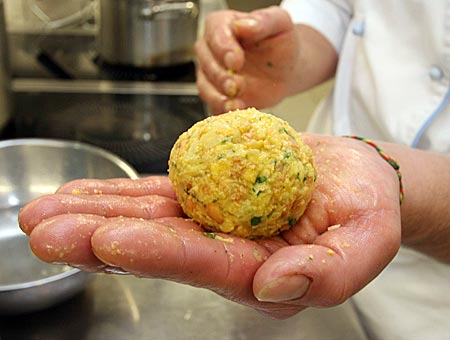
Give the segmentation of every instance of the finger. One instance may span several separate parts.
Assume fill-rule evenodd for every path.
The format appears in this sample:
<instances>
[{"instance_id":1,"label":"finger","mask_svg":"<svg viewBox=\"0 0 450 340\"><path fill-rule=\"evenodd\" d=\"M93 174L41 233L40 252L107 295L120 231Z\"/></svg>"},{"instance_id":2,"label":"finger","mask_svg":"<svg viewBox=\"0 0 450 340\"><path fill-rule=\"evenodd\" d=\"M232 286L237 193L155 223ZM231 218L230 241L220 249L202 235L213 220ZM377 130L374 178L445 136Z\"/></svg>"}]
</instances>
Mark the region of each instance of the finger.
<instances>
[{"instance_id":1,"label":"finger","mask_svg":"<svg viewBox=\"0 0 450 340\"><path fill-rule=\"evenodd\" d=\"M400 220L398 211L386 211L380 212L370 212L351 222L347 225L324 233L316 238L313 245L304 244L282 248L271 256L261 267L256 274L253 287L256 296L262 301L282 302L310 306L333 306L341 303L357 292L379 274L394 256L398 249L400 242L400 228L394 228L400 225Z\"/></svg>"},{"instance_id":2,"label":"finger","mask_svg":"<svg viewBox=\"0 0 450 340\"><path fill-rule=\"evenodd\" d=\"M95 215L79 214L68 214L64 215L59 215L45 220L36 226L30 235L30 246L33 253L43 261L51 263L64 263L83 270L93 272L103 272L105 268L105 264L98 259L92 251L91 242L91 238L95 230L108 220L104 217ZM169 227L174 224L179 228L189 230L204 231L201 227L189 220L177 217L165 217L154 220ZM118 217L120 220L124 217Z\"/></svg>"},{"instance_id":3,"label":"finger","mask_svg":"<svg viewBox=\"0 0 450 340\"><path fill-rule=\"evenodd\" d=\"M197 86L199 91L199 95L202 100L209 105L209 111L214 115L220 114L226 112L238 109L244 109L248 107L248 105L245 101L240 98L229 98L218 92L212 84L207 80L205 76L201 70L197 70Z\"/></svg>"},{"instance_id":4,"label":"finger","mask_svg":"<svg viewBox=\"0 0 450 340\"><path fill-rule=\"evenodd\" d=\"M163 218L159 218L152 220L157 223L162 224L168 227L172 227L174 225L178 228L183 229L202 232L206 232L205 231L201 226L196 223L193 222L193 220L180 217L161 217Z\"/></svg>"},{"instance_id":5,"label":"finger","mask_svg":"<svg viewBox=\"0 0 450 340\"><path fill-rule=\"evenodd\" d=\"M265 8L256 10L249 13L248 16L243 16L233 21L233 32L238 38L242 45L253 44L258 42L284 33L293 30L293 24L289 15L286 11L277 6L272 6Z\"/></svg>"},{"instance_id":6,"label":"finger","mask_svg":"<svg viewBox=\"0 0 450 340\"><path fill-rule=\"evenodd\" d=\"M105 265L92 253L91 242L91 236L96 229L106 221L105 217L94 215L87 215L72 214L68 215L60 215L46 220L36 226L30 235L30 247L34 254L43 261L51 263L62 263L77 267L86 271L99 271Z\"/></svg>"},{"instance_id":7,"label":"finger","mask_svg":"<svg viewBox=\"0 0 450 340\"><path fill-rule=\"evenodd\" d=\"M259 245L263 247L272 254L274 253L281 248L289 245L283 238L279 236L274 236L276 237L267 238L263 238L255 240Z\"/></svg>"},{"instance_id":8,"label":"finger","mask_svg":"<svg viewBox=\"0 0 450 340\"><path fill-rule=\"evenodd\" d=\"M218 91L209 81L200 68L197 71L197 80L196 80L199 96L204 102L208 104L209 110L212 114L218 114L226 112L225 104L227 101L227 97L223 94Z\"/></svg>"},{"instance_id":9,"label":"finger","mask_svg":"<svg viewBox=\"0 0 450 340\"><path fill-rule=\"evenodd\" d=\"M103 180L99 179L82 179L69 182L60 187L57 191L57 193L76 194L97 194L110 195L133 196L133 197L140 196L156 195L163 196L174 199L177 199L171 183L167 176L151 176L146 178L134 179L123 178Z\"/></svg>"},{"instance_id":10,"label":"finger","mask_svg":"<svg viewBox=\"0 0 450 340\"><path fill-rule=\"evenodd\" d=\"M233 31L233 21L238 18L246 14L234 11L218 11L210 14L206 17L205 24L205 29L204 40L211 52L215 57L217 61L218 59L225 69L236 71L240 70L244 64L244 52L239 42L236 38Z\"/></svg>"},{"instance_id":11,"label":"finger","mask_svg":"<svg viewBox=\"0 0 450 340\"><path fill-rule=\"evenodd\" d=\"M210 83L215 87L217 91L226 96L234 96L238 90L231 88L231 85L228 89L223 85L228 82L233 82L233 73L227 70L224 66L217 62L217 61L207 45L205 40L199 40L195 45L196 52L198 61L198 65L201 70Z\"/></svg>"},{"instance_id":12,"label":"finger","mask_svg":"<svg viewBox=\"0 0 450 340\"><path fill-rule=\"evenodd\" d=\"M215 90L224 96L232 98L238 96L242 90L245 82L243 77L231 71L224 68L224 66L217 62L206 44L205 40L199 40L195 46L199 64L199 68L208 81L209 85L213 85Z\"/></svg>"},{"instance_id":13,"label":"finger","mask_svg":"<svg viewBox=\"0 0 450 340\"><path fill-rule=\"evenodd\" d=\"M90 214L108 217L115 217L120 216L150 219L168 216L183 216L183 212L178 203L174 200L166 197L154 195L137 197L120 196L112 195L87 195L55 194L40 197L29 203L23 208L19 214L19 224L22 230L27 234L31 233L35 226L45 219L58 215L67 214Z\"/></svg>"},{"instance_id":14,"label":"finger","mask_svg":"<svg viewBox=\"0 0 450 340\"><path fill-rule=\"evenodd\" d=\"M248 108L248 104L243 100L239 98L231 98L227 100L225 104L225 112L227 112L240 109L244 109Z\"/></svg>"},{"instance_id":15,"label":"finger","mask_svg":"<svg viewBox=\"0 0 450 340\"><path fill-rule=\"evenodd\" d=\"M131 225L127 219L119 220L115 219L97 229L92 238L92 247L97 257L110 266L121 268L126 271L140 276L164 278L196 286L209 287L217 292L230 298L243 295L247 301L256 301L250 288L254 273L269 254L265 249L252 241L221 234L198 232L198 226L191 222L192 228L188 228L185 220L182 228L174 219L170 225L151 221L134 220Z\"/></svg>"},{"instance_id":16,"label":"finger","mask_svg":"<svg viewBox=\"0 0 450 340\"><path fill-rule=\"evenodd\" d=\"M240 71L244 65L245 56L244 55L245 45L252 45L261 41L289 31L293 29L293 24L289 15L286 11L277 6L273 6L248 13L243 13L232 11L215 12L207 16L205 23L205 39L208 46L214 56L223 63L226 69L230 69L236 71Z\"/></svg>"}]
</instances>

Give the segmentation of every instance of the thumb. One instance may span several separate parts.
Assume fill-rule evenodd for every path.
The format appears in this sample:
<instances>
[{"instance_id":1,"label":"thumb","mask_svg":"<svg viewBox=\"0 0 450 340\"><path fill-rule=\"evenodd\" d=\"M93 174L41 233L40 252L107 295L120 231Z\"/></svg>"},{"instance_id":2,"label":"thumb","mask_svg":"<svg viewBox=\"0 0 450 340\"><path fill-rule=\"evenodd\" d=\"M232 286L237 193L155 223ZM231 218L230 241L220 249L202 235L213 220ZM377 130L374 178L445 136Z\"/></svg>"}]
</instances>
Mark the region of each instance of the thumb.
<instances>
[{"instance_id":1,"label":"thumb","mask_svg":"<svg viewBox=\"0 0 450 340\"><path fill-rule=\"evenodd\" d=\"M280 249L270 256L254 275L253 288L254 294L259 301L280 302L297 305L320 307L328 307L337 305L343 302L361 289L377 276L390 261L398 250L399 236L397 232L381 237L364 232L364 228L347 228L343 227L338 230L324 234L318 237L315 244L305 244L288 246Z\"/></svg>"},{"instance_id":2,"label":"thumb","mask_svg":"<svg viewBox=\"0 0 450 340\"><path fill-rule=\"evenodd\" d=\"M293 29L293 25L287 12L276 6L262 9L247 13L232 11L219 11L209 14L206 18L204 39L200 39L197 46L199 57L207 53L201 51L206 45L212 53L227 69L235 71L241 70L244 65L245 59L245 47L254 45L263 40L281 33L286 30Z\"/></svg>"},{"instance_id":3,"label":"thumb","mask_svg":"<svg viewBox=\"0 0 450 340\"><path fill-rule=\"evenodd\" d=\"M253 44L280 34L293 29L293 24L289 15L286 11L277 6L272 6L270 7L261 9L251 12L246 16L242 16L233 21L233 31L236 37L244 46L247 44Z\"/></svg>"},{"instance_id":4,"label":"thumb","mask_svg":"<svg viewBox=\"0 0 450 340\"><path fill-rule=\"evenodd\" d=\"M296 245L283 248L274 253L259 269L255 275L253 285L254 293L258 300L270 302L281 302L299 304L309 306L313 306L318 305L322 306L339 304L341 299L345 300L350 293L344 290L350 287L342 287L343 279L343 275L342 271L334 269L344 267L341 256L335 253L335 251L325 247L316 245ZM319 299L317 299L317 293L319 293ZM326 294L326 301L323 300Z\"/></svg>"}]
</instances>

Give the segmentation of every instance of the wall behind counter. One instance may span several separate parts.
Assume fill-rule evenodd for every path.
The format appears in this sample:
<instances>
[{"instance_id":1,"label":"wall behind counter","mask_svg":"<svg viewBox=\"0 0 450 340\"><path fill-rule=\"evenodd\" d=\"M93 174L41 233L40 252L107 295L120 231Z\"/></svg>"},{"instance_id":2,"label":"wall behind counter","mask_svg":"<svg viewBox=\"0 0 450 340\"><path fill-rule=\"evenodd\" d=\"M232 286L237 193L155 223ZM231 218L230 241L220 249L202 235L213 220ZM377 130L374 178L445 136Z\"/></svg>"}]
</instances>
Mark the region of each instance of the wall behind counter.
<instances>
[{"instance_id":1,"label":"wall behind counter","mask_svg":"<svg viewBox=\"0 0 450 340\"><path fill-rule=\"evenodd\" d=\"M323 98L331 92L334 82L332 79L312 89L291 97L287 98L275 106L264 111L272 113L289 122L293 128L300 132L305 130L314 111Z\"/></svg>"}]
</instances>

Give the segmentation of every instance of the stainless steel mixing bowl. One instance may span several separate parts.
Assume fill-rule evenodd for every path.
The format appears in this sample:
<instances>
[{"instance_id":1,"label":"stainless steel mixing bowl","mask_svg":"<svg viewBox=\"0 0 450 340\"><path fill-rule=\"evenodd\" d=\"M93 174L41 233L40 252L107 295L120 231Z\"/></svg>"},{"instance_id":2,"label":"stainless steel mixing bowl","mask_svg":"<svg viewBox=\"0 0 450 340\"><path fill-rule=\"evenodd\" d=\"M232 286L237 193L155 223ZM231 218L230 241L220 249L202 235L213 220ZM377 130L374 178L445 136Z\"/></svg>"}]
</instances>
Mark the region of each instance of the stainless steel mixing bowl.
<instances>
[{"instance_id":1,"label":"stainless steel mixing bowl","mask_svg":"<svg viewBox=\"0 0 450 340\"><path fill-rule=\"evenodd\" d=\"M83 143L42 139L18 139L12 140L0 141L0 314L16 314L40 310L64 301L82 290L88 282L90 274L64 265L55 265L44 263L34 256L29 248L27 236L18 227L17 218L20 208L29 201L44 194L53 193L60 185L73 179L86 178L111 178L124 177L137 178L138 174L130 165L111 153Z\"/></svg>"}]
</instances>

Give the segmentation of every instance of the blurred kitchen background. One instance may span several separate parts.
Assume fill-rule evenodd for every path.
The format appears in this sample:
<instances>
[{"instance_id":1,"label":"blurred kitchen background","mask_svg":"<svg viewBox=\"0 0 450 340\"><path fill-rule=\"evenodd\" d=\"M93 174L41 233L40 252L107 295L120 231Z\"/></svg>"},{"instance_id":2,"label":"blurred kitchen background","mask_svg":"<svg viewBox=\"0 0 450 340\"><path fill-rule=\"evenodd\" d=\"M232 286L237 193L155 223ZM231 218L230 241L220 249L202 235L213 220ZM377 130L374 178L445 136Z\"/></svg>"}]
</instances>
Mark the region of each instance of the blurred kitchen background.
<instances>
[{"instance_id":1,"label":"blurred kitchen background","mask_svg":"<svg viewBox=\"0 0 450 340\"><path fill-rule=\"evenodd\" d=\"M202 33L204 16L215 10L230 8L246 11L278 3L271 1L228 1L216 0L180 1L159 0L0 0L0 140L23 137L33 137L78 140L110 150L129 162L140 174L166 173L168 153L179 134L210 113L199 99L195 83L195 65L193 45L198 35ZM327 309L309 309L286 320L272 320L247 307L226 300L210 291L163 280L145 280L131 276L93 274L84 292L59 305L32 314L0 316L0 339L281 339L367 339L351 302ZM304 129L312 112L321 99L330 89L330 83L291 98L268 110L287 120L298 130ZM41 177L50 171L75 168L61 156L61 164L44 161L45 170L39 178L39 162L26 162L21 158L18 168L3 155L0 164L8 165L6 173L14 174L21 186L29 185L23 172L37 176L36 188L47 187ZM4 209L10 229L4 224L2 238L10 247L14 245L9 237L18 235L25 246L29 241L16 227L17 212L23 202L14 196L13 186L7 178L2 189L9 201ZM20 263L27 258L22 256L12 262L12 272L19 273ZM79 170L87 165L78 161ZM30 155L45 159L36 152Z\"/></svg>"},{"instance_id":2,"label":"blurred kitchen background","mask_svg":"<svg viewBox=\"0 0 450 340\"><path fill-rule=\"evenodd\" d=\"M98 146L113 152L126 160L141 173L165 173L169 151L177 137L194 123L208 115L208 109L198 98L195 83L195 57L193 51L194 42L203 30L203 19L210 12L227 8L247 11L275 4L280 1L240 1L206 0L186 1L106 0L0 0L5 8L0 23L0 138L37 137L78 140ZM275 107L266 110L286 119L299 131L304 130L311 114L318 103L331 90L331 82L302 94L287 99Z\"/></svg>"}]
</instances>

